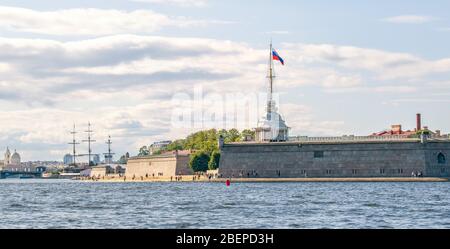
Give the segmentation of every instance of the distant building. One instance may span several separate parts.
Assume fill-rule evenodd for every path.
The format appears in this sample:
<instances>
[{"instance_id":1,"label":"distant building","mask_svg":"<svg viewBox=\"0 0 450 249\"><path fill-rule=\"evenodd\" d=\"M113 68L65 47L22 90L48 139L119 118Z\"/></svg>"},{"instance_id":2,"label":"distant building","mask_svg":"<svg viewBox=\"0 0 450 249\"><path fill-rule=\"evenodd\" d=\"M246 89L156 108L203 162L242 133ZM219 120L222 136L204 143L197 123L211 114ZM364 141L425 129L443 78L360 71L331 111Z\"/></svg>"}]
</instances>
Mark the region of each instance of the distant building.
<instances>
[{"instance_id":1,"label":"distant building","mask_svg":"<svg viewBox=\"0 0 450 249\"><path fill-rule=\"evenodd\" d=\"M168 145L172 143L173 142L168 140L166 141L161 141L155 142L151 145L149 147L149 154L152 155L159 151L165 150L166 149Z\"/></svg>"},{"instance_id":2,"label":"distant building","mask_svg":"<svg viewBox=\"0 0 450 249\"><path fill-rule=\"evenodd\" d=\"M403 137L410 137L417 136L421 132L425 132L431 136L432 137L437 137L435 138L443 137L440 130L433 131L429 130L428 126L422 126L421 114L419 113L417 114L416 115L416 128L412 130L404 130L402 129L402 125L400 124L391 125L391 129L387 130L385 130L371 134L371 136L394 136L392 135Z\"/></svg>"},{"instance_id":3,"label":"distant building","mask_svg":"<svg viewBox=\"0 0 450 249\"><path fill-rule=\"evenodd\" d=\"M109 165L99 165L101 166L96 166L92 167L91 171L90 172L90 177L96 177L98 178L106 176L109 174L113 174L114 172L114 168L113 168Z\"/></svg>"},{"instance_id":4,"label":"distant building","mask_svg":"<svg viewBox=\"0 0 450 249\"><path fill-rule=\"evenodd\" d=\"M0 165L1 170L12 171L34 172L35 168L33 165L26 163L22 163L20 154L19 154L15 149L13 154L12 155L10 151L8 146L7 148L4 157L3 163L1 164Z\"/></svg>"},{"instance_id":5,"label":"distant building","mask_svg":"<svg viewBox=\"0 0 450 249\"><path fill-rule=\"evenodd\" d=\"M4 166L12 165L17 166L21 164L21 158L19 154L16 150L15 150L13 154L11 156L11 153L9 149L9 147L8 146L4 155L4 159L3 162Z\"/></svg>"},{"instance_id":6,"label":"distant building","mask_svg":"<svg viewBox=\"0 0 450 249\"><path fill-rule=\"evenodd\" d=\"M93 155L92 162L95 164L93 165L98 165L100 162L100 156L98 154L94 154L96 155Z\"/></svg>"},{"instance_id":7,"label":"distant building","mask_svg":"<svg viewBox=\"0 0 450 249\"><path fill-rule=\"evenodd\" d=\"M66 154L63 159L63 161L64 165L68 165L73 164L73 155L69 154Z\"/></svg>"}]
</instances>

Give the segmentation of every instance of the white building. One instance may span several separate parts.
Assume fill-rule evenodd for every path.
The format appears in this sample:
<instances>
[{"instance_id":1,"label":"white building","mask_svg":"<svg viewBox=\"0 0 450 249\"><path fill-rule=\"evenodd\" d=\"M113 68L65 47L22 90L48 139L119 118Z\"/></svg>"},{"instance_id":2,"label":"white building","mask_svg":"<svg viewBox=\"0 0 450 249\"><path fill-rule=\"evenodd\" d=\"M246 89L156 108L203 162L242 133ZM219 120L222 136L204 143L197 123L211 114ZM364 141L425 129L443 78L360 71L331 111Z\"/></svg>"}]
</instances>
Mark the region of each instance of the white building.
<instances>
[{"instance_id":1,"label":"white building","mask_svg":"<svg viewBox=\"0 0 450 249\"><path fill-rule=\"evenodd\" d=\"M163 150L170 144L173 142L171 141L157 141L159 142L154 142L149 148L149 154L152 155L156 152Z\"/></svg>"},{"instance_id":2,"label":"white building","mask_svg":"<svg viewBox=\"0 0 450 249\"><path fill-rule=\"evenodd\" d=\"M8 146L4 155L4 159L0 164L0 169L4 170L15 171L23 171L30 172L34 170L34 167L31 166L26 164L22 164L20 154L15 150L13 154L12 155L10 151Z\"/></svg>"}]
</instances>

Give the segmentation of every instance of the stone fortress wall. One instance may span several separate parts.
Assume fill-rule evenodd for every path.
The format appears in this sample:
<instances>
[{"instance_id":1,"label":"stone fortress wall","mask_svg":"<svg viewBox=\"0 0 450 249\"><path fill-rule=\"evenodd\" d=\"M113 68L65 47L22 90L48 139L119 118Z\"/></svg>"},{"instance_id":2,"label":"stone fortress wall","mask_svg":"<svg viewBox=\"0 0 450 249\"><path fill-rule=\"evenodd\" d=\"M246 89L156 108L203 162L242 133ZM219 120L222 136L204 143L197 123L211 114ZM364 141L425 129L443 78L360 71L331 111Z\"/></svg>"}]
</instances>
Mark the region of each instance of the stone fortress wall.
<instances>
[{"instance_id":1,"label":"stone fortress wall","mask_svg":"<svg viewBox=\"0 0 450 249\"><path fill-rule=\"evenodd\" d=\"M288 142L266 143L242 143L220 144L221 154L219 172L222 177L265 178L272 178L276 177L287 178L312 177L411 177L413 172L421 172L423 176L436 177L450 177L450 140L434 141L425 141L410 139L403 141L355 141L313 142Z\"/></svg>"},{"instance_id":2,"label":"stone fortress wall","mask_svg":"<svg viewBox=\"0 0 450 249\"><path fill-rule=\"evenodd\" d=\"M167 155L155 155L131 158L128 160L127 167L125 175L127 178L140 177L173 177L177 175L192 175L193 173L192 169L189 166L189 154L169 154Z\"/></svg>"}]
</instances>

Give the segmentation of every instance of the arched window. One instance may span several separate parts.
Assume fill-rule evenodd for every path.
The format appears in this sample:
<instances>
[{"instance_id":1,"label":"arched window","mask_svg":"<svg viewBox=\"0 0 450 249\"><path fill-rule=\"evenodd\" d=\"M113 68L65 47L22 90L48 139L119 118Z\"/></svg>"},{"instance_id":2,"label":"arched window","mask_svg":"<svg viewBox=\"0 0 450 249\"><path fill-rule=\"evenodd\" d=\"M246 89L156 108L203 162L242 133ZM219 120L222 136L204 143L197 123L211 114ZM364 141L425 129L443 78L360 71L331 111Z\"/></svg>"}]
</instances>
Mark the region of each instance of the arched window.
<instances>
[{"instance_id":1,"label":"arched window","mask_svg":"<svg viewBox=\"0 0 450 249\"><path fill-rule=\"evenodd\" d=\"M445 164L446 160L445 156L443 155L445 154L439 153L437 158L438 160L438 164Z\"/></svg>"}]
</instances>

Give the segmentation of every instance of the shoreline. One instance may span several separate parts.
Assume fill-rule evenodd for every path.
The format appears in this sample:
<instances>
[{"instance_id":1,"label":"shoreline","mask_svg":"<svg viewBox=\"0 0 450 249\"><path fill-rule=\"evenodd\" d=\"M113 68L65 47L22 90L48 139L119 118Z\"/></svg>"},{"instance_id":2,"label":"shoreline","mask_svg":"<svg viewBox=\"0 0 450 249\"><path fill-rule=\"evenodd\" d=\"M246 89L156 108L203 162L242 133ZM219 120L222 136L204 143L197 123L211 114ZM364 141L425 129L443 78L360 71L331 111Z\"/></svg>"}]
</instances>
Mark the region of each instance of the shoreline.
<instances>
[{"instance_id":1,"label":"shoreline","mask_svg":"<svg viewBox=\"0 0 450 249\"><path fill-rule=\"evenodd\" d=\"M359 177L357 178L232 178L230 179L231 183L235 182L246 183L244 182L253 183L274 183L278 182L282 183L297 182L449 182L450 178L440 177ZM112 182L121 183L156 182L196 182L203 183L207 182L214 183L225 183L229 178L217 178L209 179L205 177L201 177L200 179L193 180L193 176L183 176L181 180L177 181L169 178L155 178L133 179L116 178L103 178L92 180L94 179L78 179L76 180L87 182L93 182L112 183Z\"/></svg>"}]
</instances>

